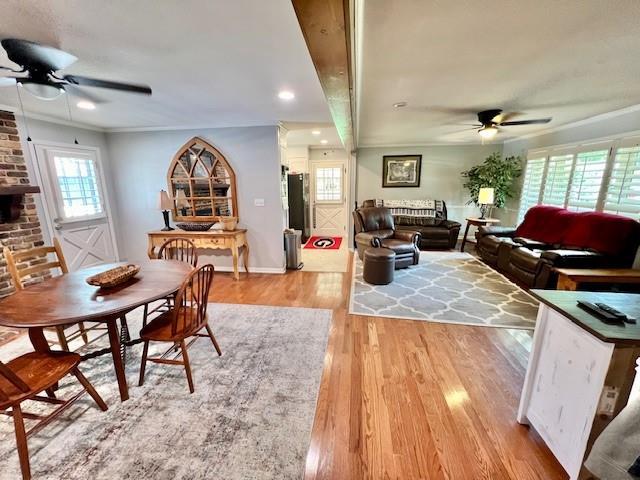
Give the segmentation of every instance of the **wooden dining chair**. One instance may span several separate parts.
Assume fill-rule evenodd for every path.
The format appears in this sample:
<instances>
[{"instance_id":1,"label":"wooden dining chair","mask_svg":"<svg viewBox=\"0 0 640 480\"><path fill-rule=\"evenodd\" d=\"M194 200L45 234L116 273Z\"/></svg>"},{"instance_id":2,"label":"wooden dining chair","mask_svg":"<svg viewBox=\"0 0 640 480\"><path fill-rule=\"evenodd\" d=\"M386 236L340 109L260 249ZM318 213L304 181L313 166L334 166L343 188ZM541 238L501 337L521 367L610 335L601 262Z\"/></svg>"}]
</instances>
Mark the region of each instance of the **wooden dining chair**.
<instances>
[{"instance_id":1,"label":"wooden dining chair","mask_svg":"<svg viewBox=\"0 0 640 480\"><path fill-rule=\"evenodd\" d=\"M23 480L31 479L29 456L27 442L28 437L38 432L65 410L86 391L93 399L102 411L106 411L108 407L89 381L83 375L78 368L81 357L75 353L62 351L30 352L5 363L0 361L0 413L13 417L18 453ZM58 399L53 391L54 385L69 373L73 374L81 384L85 388L67 400ZM45 415L23 412L21 405L25 400L40 401L58 406L52 413ZM31 429L25 431L25 424L24 419L39 420ZM46 396L38 394L46 391Z\"/></svg>"},{"instance_id":2,"label":"wooden dining chair","mask_svg":"<svg viewBox=\"0 0 640 480\"><path fill-rule=\"evenodd\" d=\"M190 264L195 268L197 265L198 258L195 244L190 239L178 237L167 240L164 244L162 244L158 252L157 259L174 260L179 260Z\"/></svg>"},{"instance_id":3,"label":"wooden dining chair","mask_svg":"<svg viewBox=\"0 0 640 480\"><path fill-rule=\"evenodd\" d=\"M11 276L14 286L17 290L21 290L25 288L24 280L27 276L59 268L62 274L68 274L68 269L59 241L54 237L53 242L53 246L44 246L13 252L6 245L3 249L4 257L7 263L7 268ZM64 330L69 327L60 326L55 327L59 344L62 349L69 351L69 342L81 336L85 344L89 343L87 331L83 322L78 323L78 330L67 336ZM24 268L19 268L18 265L27 260L40 257L45 257L40 263L32 264ZM55 260L51 261L46 257L50 254L54 254Z\"/></svg>"},{"instance_id":4,"label":"wooden dining chair","mask_svg":"<svg viewBox=\"0 0 640 480\"><path fill-rule=\"evenodd\" d=\"M168 240L161 245L156 258L158 259L182 261L188 263L195 268L197 265L198 258L195 244L189 239L180 237L176 237ZM158 305L149 312L149 304L144 306L143 317L143 326L146 326L150 315L167 311L170 307L174 297L168 297L162 304Z\"/></svg>"},{"instance_id":5,"label":"wooden dining chair","mask_svg":"<svg viewBox=\"0 0 640 480\"><path fill-rule=\"evenodd\" d=\"M190 274L181 287L175 298L175 302L170 310L151 320L140 332L140 337L144 343L139 382L139 386L143 386L147 361L164 364L175 365L183 365L185 369L190 392L194 392L193 380L187 350L199 337L209 337L218 355L223 355L208 322L207 314L208 296L213 279L214 269L213 265L205 265ZM171 347L159 357L148 357L148 349L150 341L170 343ZM194 337L187 346L186 340L190 337ZM200 333L202 329L206 329L207 334ZM177 350L173 358L167 358ZM182 360L177 359L182 354Z\"/></svg>"}]
</instances>

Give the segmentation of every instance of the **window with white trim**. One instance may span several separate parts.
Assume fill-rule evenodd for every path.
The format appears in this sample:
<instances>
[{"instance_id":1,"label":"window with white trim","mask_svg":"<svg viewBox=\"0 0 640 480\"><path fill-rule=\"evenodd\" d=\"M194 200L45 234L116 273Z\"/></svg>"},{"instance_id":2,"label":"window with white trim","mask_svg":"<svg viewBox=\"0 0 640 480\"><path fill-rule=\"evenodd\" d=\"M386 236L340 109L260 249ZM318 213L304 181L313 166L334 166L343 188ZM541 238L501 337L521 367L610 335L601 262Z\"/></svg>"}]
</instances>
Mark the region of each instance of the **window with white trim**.
<instances>
[{"instance_id":1,"label":"window with white trim","mask_svg":"<svg viewBox=\"0 0 640 480\"><path fill-rule=\"evenodd\" d=\"M609 154L609 149L577 153L575 161L566 209L576 211L592 211L596 209Z\"/></svg>"},{"instance_id":2,"label":"window with white trim","mask_svg":"<svg viewBox=\"0 0 640 480\"><path fill-rule=\"evenodd\" d=\"M518 215L519 221L523 218L528 209L540 202L540 195L542 187L542 183L546 161L545 157L537 158L529 159L526 164L522 189L521 194L520 206Z\"/></svg>"},{"instance_id":3,"label":"window with white trim","mask_svg":"<svg viewBox=\"0 0 640 480\"><path fill-rule=\"evenodd\" d=\"M548 161L546 178L544 184L542 203L546 205L565 206L568 188L571 179L574 156L570 154L566 155L551 156Z\"/></svg>"},{"instance_id":4,"label":"window with white trim","mask_svg":"<svg viewBox=\"0 0 640 480\"><path fill-rule=\"evenodd\" d=\"M315 169L315 179L316 183L315 188L315 199L316 203L329 202L341 202L343 197L342 188L342 166L317 166Z\"/></svg>"},{"instance_id":5,"label":"window with white trim","mask_svg":"<svg viewBox=\"0 0 640 480\"><path fill-rule=\"evenodd\" d=\"M604 203L604 211L627 216L638 219L640 215L640 146L621 148L617 149L613 162L608 188Z\"/></svg>"},{"instance_id":6,"label":"window with white trim","mask_svg":"<svg viewBox=\"0 0 640 480\"><path fill-rule=\"evenodd\" d=\"M63 209L63 217L67 219L99 215L104 213L97 181L97 176L94 160L87 158L77 158L57 155L53 158L55 169L56 177L61 197Z\"/></svg>"},{"instance_id":7,"label":"window with white trim","mask_svg":"<svg viewBox=\"0 0 640 480\"><path fill-rule=\"evenodd\" d=\"M564 148L560 151L551 149L547 151L540 150L530 153L525 169L517 220L521 221L528 209L537 204L560 206L573 211L601 211L623 215L640 220L640 140L636 139L622 139Z\"/></svg>"}]
</instances>

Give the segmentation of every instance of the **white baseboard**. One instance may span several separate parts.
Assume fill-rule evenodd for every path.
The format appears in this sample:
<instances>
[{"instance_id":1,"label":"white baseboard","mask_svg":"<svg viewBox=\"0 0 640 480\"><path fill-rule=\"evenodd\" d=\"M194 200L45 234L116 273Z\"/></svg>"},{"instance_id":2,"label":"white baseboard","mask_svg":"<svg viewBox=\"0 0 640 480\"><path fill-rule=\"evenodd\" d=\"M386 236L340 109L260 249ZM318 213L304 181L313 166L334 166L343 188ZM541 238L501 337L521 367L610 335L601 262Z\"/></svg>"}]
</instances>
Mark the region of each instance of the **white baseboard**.
<instances>
[{"instance_id":1,"label":"white baseboard","mask_svg":"<svg viewBox=\"0 0 640 480\"><path fill-rule=\"evenodd\" d=\"M281 268L271 267L249 267L249 272L252 273L277 274L284 274L287 270L283 267ZM233 266L214 266L215 271L222 272L233 272ZM239 267L239 274L245 273L244 267Z\"/></svg>"}]
</instances>

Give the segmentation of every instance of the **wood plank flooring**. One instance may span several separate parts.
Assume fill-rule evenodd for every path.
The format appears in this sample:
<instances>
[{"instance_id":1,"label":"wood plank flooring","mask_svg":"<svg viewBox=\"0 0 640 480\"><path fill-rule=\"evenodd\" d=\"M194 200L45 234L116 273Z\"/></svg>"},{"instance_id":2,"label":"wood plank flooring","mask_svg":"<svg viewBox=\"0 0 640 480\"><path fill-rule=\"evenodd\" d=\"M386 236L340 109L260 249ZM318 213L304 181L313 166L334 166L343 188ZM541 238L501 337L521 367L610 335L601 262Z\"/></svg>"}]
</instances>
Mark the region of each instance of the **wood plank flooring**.
<instances>
[{"instance_id":1,"label":"wood plank flooring","mask_svg":"<svg viewBox=\"0 0 640 480\"><path fill-rule=\"evenodd\" d=\"M236 282L227 274L216 275L211 300L223 302L322 308L332 309L334 313L305 474L306 480L405 479L540 479L551 480L568 478L536 433L516 423L515 418L528 356L527 346L531 336L521 331L347 315L350 273L291 272L285 275L251 275Z\"/></svg>"}]
</instances>

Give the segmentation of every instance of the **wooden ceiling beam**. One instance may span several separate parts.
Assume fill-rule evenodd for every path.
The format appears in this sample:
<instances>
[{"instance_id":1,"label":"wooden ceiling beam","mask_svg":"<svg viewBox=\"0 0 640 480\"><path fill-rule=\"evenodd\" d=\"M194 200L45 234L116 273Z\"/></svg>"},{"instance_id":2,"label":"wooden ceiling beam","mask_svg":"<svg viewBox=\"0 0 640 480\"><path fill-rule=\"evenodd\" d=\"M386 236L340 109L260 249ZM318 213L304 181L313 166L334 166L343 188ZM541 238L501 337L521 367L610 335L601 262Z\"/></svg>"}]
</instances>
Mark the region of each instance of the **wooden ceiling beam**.
<instances>
[{"instance_id":1,"label":"wooden ceiling beam","mask_svg":"<svg viewBox=\"0 0 640 480\"><path fill-rule=\"evenodd\" d=\"M309 51L326 98L336 129L345 149L349 152L355 149L354 125L353 118L351 55L351 40L349 0L291 0Z\"/></svg>"}]
</instances>

